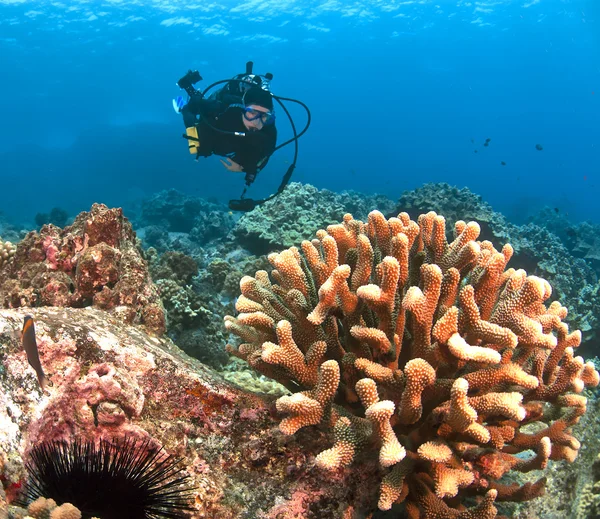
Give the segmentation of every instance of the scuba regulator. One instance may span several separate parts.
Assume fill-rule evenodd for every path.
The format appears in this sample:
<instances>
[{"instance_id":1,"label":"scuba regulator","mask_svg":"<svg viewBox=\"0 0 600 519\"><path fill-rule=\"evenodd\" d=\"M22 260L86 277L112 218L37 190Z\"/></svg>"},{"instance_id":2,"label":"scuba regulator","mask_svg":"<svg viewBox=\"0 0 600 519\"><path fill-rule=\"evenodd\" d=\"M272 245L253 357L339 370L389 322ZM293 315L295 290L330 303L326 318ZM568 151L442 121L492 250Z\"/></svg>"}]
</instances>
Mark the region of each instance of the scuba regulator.
<instances>
[{"instance_id":1,"label":"scuba regulator","mask_svg":"<svg viewBox=\"0 0 600 519\"><path fill-rule=\"evenodd\" d=\"M246 177L246 184L239 199L230 200L228 205L231 210L247 212L279 195L285 188L289 182L296 166L298 154L298 140L309 128L311 121L311 114L309 108L299 100L277 96L271 93L272 97L277 101L287 116L293 133L293 137L275 147L272 153L262 160L267 159L276 151L293 142L295 147L293 161L282 178L280 185L275 193L263 199L256 200L244 197L248 188L254 180L255 175L251 178ZM203 79L197 70L190 70L177 82L177 86L185 91L189 97L199 95L204 98L207 92L216 86L227 83L219 92L240 97L251 87L258 86L270 92L270 83L273 78L273 74L269 73L262 75L253 74L253 62L249 60L246 64L246 73L237 75L233 78L216 81L201 91L197 90L193 85ZM305 127L298 133L293 120L283 101L295 103L303 107L307 114L307 121ZM190 151L195 152L198 140L197 134L186 131L183 137L188 139ZM185 103L182 97L178 96L173 102L173 109L179 114ZM232 132L216 128L207 121L202 121L214 130L220 133L242 136L246 135L238 132Z\"/></svg>"}]
</instances>

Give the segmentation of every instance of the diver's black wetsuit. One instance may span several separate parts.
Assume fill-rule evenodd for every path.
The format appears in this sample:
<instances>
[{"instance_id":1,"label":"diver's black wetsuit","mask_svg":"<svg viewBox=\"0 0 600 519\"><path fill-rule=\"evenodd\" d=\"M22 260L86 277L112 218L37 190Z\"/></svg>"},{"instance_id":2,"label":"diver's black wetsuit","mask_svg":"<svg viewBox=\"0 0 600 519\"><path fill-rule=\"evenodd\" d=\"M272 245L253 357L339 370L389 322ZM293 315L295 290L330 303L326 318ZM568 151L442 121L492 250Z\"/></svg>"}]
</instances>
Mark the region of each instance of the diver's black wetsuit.
<instances>
[{"instance_id":1,"label":"diver's black wetsuit","mask_svg":"<svg viewBox=\"0 0 600 519\"><path fill-rule=\"evenodd\" d=\"M246 176L246 180L252 181L257 173L265 166L276 145L277 132L274 124L266 125L259 131L248 130L242 121L243 116L241 107L229 107L234 103L241 103L240 98L227 96L223 101L198 96L192 96L187 104L181 110L186 128L197 125L199 144L199 155L207 157L213 154L229 157L233 161L241 165ZM202 123L203 119L216 128L232 132L244 132L246 136L240 136L218 132L206 124Z\"/></svg>"}]
</instances>

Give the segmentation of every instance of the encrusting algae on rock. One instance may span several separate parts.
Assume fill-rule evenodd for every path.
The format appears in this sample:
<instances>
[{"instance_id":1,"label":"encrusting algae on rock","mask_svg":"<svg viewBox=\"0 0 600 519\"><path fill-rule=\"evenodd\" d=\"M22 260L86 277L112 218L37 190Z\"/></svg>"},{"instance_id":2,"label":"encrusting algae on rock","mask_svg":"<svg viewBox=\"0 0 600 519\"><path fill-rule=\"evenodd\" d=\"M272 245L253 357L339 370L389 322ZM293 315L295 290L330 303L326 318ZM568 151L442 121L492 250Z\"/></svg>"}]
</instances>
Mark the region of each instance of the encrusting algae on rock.
<instances>
[{"instance_id":1,"label":"encrusting algae on rock","mask_svg":"<svg viewBox=\"0 0 600 519\"><path fill-rule=\"evenodd\" d=\"M18 244L13 252L11 261L0 268L0 306L12 308L45 306L72 307L94 306L117 315L126 323L143 324L150 333L161 336L165 330L165 316L157 287L153 284L148 271L148 267L137 245L135 233L121 209L110 209L102 204L94 204L90 211L79 214L71 225L61 229L53 225L44 225L39 232L32 231Z\"/></svg>"},{"instance_id":2,"label":"encrusting algae on rock","mask_svg":"<svg viewBox=\"0 0 600 519\"><path fill-rule=\"evenodd\" d=\"M240 280L241 295L236 303L238 317L226 316L224 325L241 339L239 347L228 346L229 351L295 393L278 398L277 409L284 416L279 429L288 436L310 425L326 424L333 433L333 445L316 456L317 467L334 474L343 467L378 465L382 476L377 506L384 511L401 502L410 518L496 518L495 501L526 501L544 494L545 477L532 484L503 483L504 474L545 469L549 460L574 460L581 445L570 430L586 410L586 399L580 394L584 388L598 386L599 372L574 353L581 341L580 331L570 331L564 321L568 311L557 300L546 306L552 292L547 281L506 266L513 254L510 244L497 251L490 241L477 241L480 230L477 223L456 222L454 241L447 242L444 218L433 212L421 215L416 223L405 212L390 220L373 210L365 223L346 214L342 223L317 232L314 240L268 256L274 269L270 278L264 270ZM467 510L467 498L479 496L479 503ZM536 454L522 456L531 449Z\"/></svg>"},{"instance_id":3,"label":"encrusting algae on rock","mask_svg":"<svg viewBox=\"0 0 600 519\"><path fill-rule=\"evenodd\" d=\"M0 310L0 356L3 370L0 374L0 478L12 503L27 481L25 466L37 446L62 441L100 442L133 441L159 448L178 458L190 479L187 488L193 488L193 518L240 519L244 517L289 519L288 511L299 509L307 511L305 517L337 519L339 510L352 506L359 511L368 510L377 484L372 475L349 471L325 482L320 471L312 470L306 462L316 456L325 439L319 431L299 442L278 433L273 397L249 393L228 382L197 360L189 357L167 338L150 336L142 327L125 324L118 316L96 308L70 308L42 307L36 308ZM34 370L29 364L16 333L28 313L35 319L40 359L51 385L42 394Z\"/></svg>"}]
</instances>

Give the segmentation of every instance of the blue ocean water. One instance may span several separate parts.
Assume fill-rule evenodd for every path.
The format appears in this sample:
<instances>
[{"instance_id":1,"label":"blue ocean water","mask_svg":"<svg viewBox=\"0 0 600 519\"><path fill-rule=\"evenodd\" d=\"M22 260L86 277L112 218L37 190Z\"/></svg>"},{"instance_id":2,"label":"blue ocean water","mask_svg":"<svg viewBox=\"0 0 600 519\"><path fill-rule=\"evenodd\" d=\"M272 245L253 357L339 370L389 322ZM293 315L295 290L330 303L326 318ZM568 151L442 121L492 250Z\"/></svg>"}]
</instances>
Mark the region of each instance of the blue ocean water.
<instances>
[{"instance_id":1,"label":"blue ocean water","mask_svg":"<svg viewBox=\"0 0 600 519\"><path fill-rule=\"evenodd\" d=\"M241 175L225 171L215 156L196 163L188 153L180 117L172 110L171 99L182 93L174 83L189 69L198 69L205 79L201 87L244 71L246 60L254 60L256 73L273 72L273 91L278 95L300 99L312 109L312 125L301 141L295 180L338 191L350 189L397 198L403 190L438 181L468 187L518 224L547 204L573 219L600 222L596 204L600 191L600 4L597 0L501 0L461 1L225 0L213 3L190 0L102 0L35 1L0 0L0 150L1 210L12 220L32 222L35 214L59 206L74 214L96 201L121 206L161 189L173 187L190 194L227 200L238 196L244 186ZM292 145L276 153L251 190L256 199L274 192L293 155ZM280 141L292 135L281 110L278 117ZM291 107L297 126L304 126L304 111Z\"/></svg>"}]
</instances>

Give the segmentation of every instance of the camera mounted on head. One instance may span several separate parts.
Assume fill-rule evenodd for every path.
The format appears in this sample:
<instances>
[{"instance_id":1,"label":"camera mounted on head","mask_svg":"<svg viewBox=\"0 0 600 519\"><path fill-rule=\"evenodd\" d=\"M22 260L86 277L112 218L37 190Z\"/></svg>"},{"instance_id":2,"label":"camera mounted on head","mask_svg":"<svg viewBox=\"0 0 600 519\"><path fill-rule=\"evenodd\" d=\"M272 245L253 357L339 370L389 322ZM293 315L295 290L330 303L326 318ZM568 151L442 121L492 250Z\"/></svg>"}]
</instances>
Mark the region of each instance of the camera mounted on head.
<instances>
[{"instance_id":1,"label":"camera mounted on head","mask_svg":"<svg viewBox=\"0 0 600 519\"><path fill-rule=\"evenodd\" d=\"M198 90L195 89L193 85L203 79L197 70L188 70L188 72L181 78L177 81L177 85L187 93L190 97L198 93Z\"/></svg>"}]
</instances>

